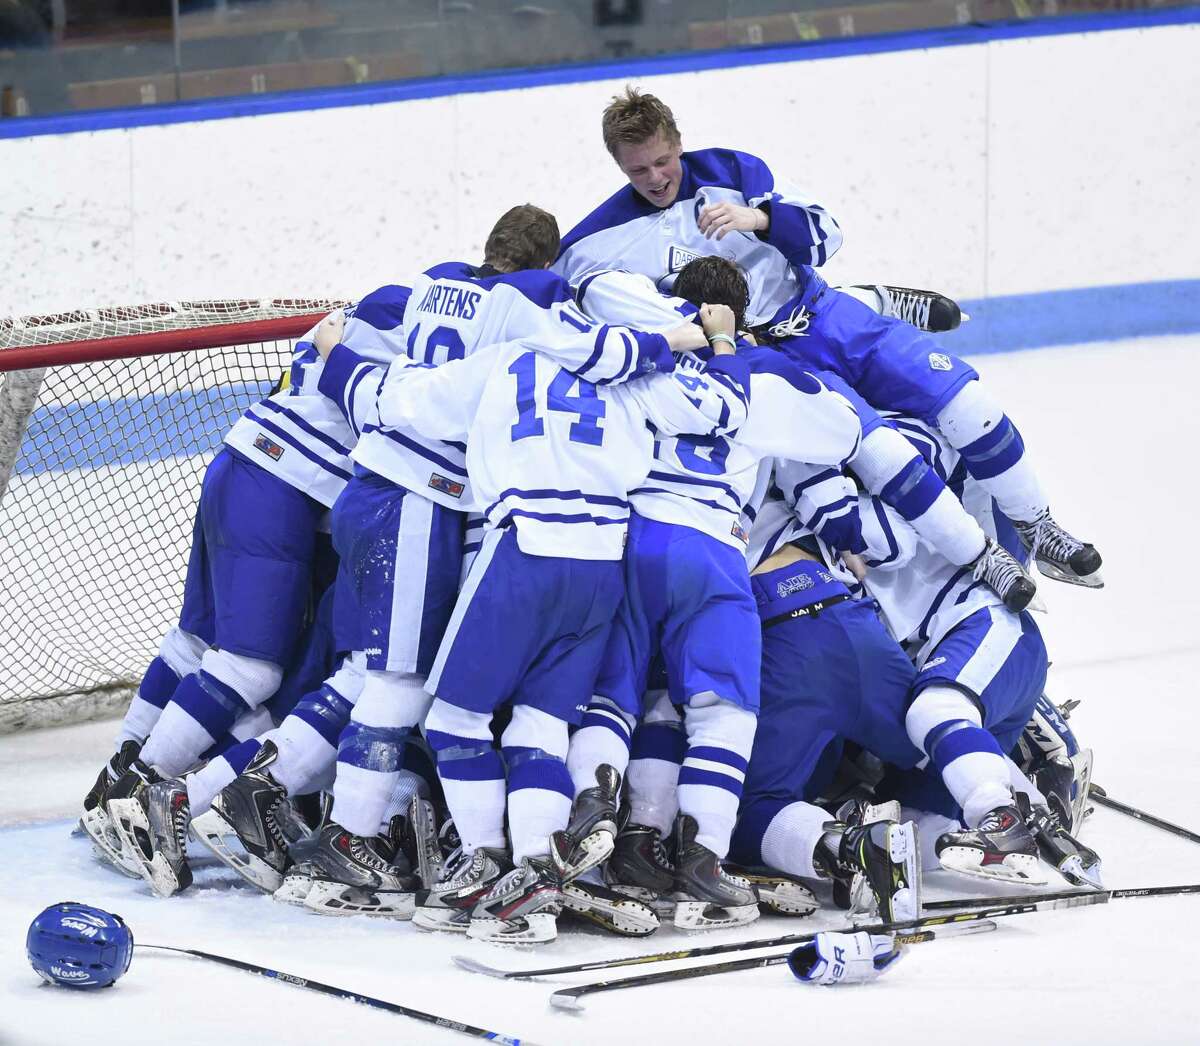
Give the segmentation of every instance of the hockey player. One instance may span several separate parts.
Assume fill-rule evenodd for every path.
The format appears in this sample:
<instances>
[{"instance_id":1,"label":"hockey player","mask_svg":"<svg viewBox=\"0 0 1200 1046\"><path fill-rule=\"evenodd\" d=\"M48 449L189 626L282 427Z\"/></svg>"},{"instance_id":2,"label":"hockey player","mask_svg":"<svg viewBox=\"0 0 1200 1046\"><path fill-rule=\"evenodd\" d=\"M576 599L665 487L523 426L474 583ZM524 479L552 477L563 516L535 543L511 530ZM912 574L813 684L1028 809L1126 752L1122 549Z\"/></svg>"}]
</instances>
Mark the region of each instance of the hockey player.
<instances>
[{"instance_id":1,"label":"hockey player","mask_svg":"<svg viewBox=\"0 0 1200 1046\"><path fill-rule=\"evenodd\" d=\"M402 361L393 367L379 401L380 418L446 440L466 440L468 475L489 525L426 685L435 698L426 722L427 737L438 755L438 773L463 846L463 860L423 898L416 921L427 928L463 930L481 938L536 942L553 939L562 898L560 880L548 856L550 834L566 826L572 791L565 765L568 729L586 705L603 646L623 592L620 565L629 510L627 492L641 482L652 460L652 428L665 433L696 432L715 438L745 419L745 367L733 356L614 388L582 381L539 350L540 341L527 340L502 345L485 354L427 369ZM511 701L512 716L497 753L492 741L492 713ZM511 860L504 847L505 763Z\"/></svg>"},{"instance_id":2,"label":"hockey player","mask_svg":"<svg viewBox=\"0 0 1200 1046\"><path fill-rule=\"evenodd\" d=\"M169 894L191 882L182 851L189 817L186 792L177 779L227 734L236 721L261 708L277 689L315 600L314 583L324 571L317 559L322 521L352 473L349 453L356 435L334 405L318 391L323 364L308 338L295 347L287 386L245 412L206 471L199 504L179 626L169 635L158 658L150 666L123 725L121 749L84 805L92 804L84 823L97 825L93 840L105 839L106 813L127 858L159 893ZM393 334L402 317L405 290L386 286L362 300L351 323L364 357L385 364L405 347ZM192 666L180 653L199 654L198 668L180 676L178 671ZM261 715L249 728L256 733L271 723ZM149 729L138 753L139 734ZM203 653L188 637L204 642Z\"/></svg>"},{"instance_id":3,"label":"hockey player","mask_svg":"<svg viewBox=\"0 0 1200 1046\"><path fill-rule=\"evenodd\" d=\"M843 235L830 214L804 191L777 176L756 156L723 148L684 153L672 112L658 98L629 88L606 108L602 122L605 145L630 183L594 210L566 235L555 267L577 285L595 270L618 267L647 275L664 289L689 260L717 251L746 272L749 285L748 317L809 369L838 372L878 409L895 409L936 424L963 456L968 471L995 497L1048 577L1098 587L1101 558L1093 547L1075 539L1054 521L1017 429L980 386L976 372L907 323L881 315L852 296L831 288L814 272L839 248ZM984 554L996 560L988 579L1011 609L1022 610L1034 596L1034 583L1002 549L986 546L981 533L969 555L954 546L943 549L960 567ZM913 480L886 457L874 462L880 481L905 486Z\"/></svg>"}]
</instances>

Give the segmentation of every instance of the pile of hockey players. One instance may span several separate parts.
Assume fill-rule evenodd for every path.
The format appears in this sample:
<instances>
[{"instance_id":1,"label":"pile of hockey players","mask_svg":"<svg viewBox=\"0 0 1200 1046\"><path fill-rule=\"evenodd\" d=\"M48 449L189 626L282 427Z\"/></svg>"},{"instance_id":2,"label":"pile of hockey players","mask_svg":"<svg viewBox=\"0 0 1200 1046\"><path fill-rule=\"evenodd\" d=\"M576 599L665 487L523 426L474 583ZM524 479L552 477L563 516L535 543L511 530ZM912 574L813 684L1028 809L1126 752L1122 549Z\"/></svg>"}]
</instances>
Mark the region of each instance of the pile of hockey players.
<instances>
[{"instance_id":1,"label":"pile of hockey players","mask_svg":"<svg viewBox=\"0 0 1200 1046\"><path fill-rule=\"evenodd\" d=\"M189 838L262 890L322 914L388 916L485 940L551 941L567 912L624 935L652 933L665 919L688 931L747 923L766 907L803 915L822 903L877 911L888 922L919 916L922 864L1014 884L1041 885L1050 866L1078 885L1100 887L1098 856L1076 840L1091 762L1044 694L1048 654L1028 608L1038 603L1032 574L1099 588L1100 555L1055 522L1017 429L972 368L927 333L958 326L959 307L939 294L885 286L830 288L815 270L841 246L841 230L823 208L752 155L725 149L686 152L669 108L632 88L604 110L604 142L628 182L561 240L554 216L528 204L507 210L489 233L482 264L437 263L406 285L383 286L301 339L279 388L236 422L204 476L180 622L164 639L123 722L115 753L85 800L82 824L101 857L166 897L190 885Z\"/></svg>"}]
</instances>

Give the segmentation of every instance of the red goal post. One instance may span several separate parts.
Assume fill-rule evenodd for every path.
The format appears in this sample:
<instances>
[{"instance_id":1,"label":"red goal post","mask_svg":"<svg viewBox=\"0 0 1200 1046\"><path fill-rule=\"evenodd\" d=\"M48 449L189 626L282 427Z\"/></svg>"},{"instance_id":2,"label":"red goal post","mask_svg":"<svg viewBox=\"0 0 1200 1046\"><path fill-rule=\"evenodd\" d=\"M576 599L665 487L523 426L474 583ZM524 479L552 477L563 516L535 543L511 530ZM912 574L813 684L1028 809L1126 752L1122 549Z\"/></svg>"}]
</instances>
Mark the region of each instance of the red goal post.
<instances>
[{"instance_id":1,"label":"red goal post","mask_svg":"<svg viewBox=\"0 0 1200 1046\"><path fill-rule=\"evenodd\" d=\"M229 428L246 407L267 395L287 371L293 344L326 313L347 303L323 298L161 303L77 311L0 320L0 732L87 719L117 712L128 699L178 611L201 474Z\"/></svg>"}]
</instances>

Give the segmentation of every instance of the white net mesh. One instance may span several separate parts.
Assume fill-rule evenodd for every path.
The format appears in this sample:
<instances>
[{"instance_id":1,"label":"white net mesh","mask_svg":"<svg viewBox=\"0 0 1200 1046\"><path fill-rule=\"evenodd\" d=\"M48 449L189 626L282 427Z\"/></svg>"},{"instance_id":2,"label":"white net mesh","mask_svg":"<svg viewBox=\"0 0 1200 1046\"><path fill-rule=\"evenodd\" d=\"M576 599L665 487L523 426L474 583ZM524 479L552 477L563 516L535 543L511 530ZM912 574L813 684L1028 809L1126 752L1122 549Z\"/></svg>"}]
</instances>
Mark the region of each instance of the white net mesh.
<instances>
[{"instance_id":1,"label":"white net mesh","mask_svg":"<svg viewBox=\"0 0 1200 1046\"><path fill-rule=\"evenodd\" d=\"M91 717L116 710L130 695L178 614L201 475L230 427L246 407L267 395L289 365L292 342L338 302L308 300L283 303L245 302L212 302L76 312L40 321L0 321L0 369L6 353L37 338L51 359L81 341L104 337L102 360L90 349L90 362L46 368L39 384L37 370L0 374L0 443L5 432L16 442L8 463L0 458L0 721L0 731ZM182 352L131 356L148 333L193 329ZM255 330L260 340L229 346L230 324L273 319L277 322ZM33 400L27 418L15 417L12 402ZM5 465L12 473L4 491Z\"/></svg>"}]
</instances>

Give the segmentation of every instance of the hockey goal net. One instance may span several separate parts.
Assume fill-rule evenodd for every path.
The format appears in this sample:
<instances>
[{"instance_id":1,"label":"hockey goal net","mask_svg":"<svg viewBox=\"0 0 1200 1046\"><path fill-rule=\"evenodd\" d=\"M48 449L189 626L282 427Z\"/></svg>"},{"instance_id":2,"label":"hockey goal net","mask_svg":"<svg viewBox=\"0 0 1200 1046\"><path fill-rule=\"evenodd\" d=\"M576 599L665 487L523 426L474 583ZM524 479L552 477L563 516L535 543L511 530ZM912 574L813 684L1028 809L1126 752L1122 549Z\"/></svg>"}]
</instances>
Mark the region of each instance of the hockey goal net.
<instances>
[{"instance_id":1,"label":"hockey goal net","mask_svg":"<svg viewBox=\"0 0 1200 1046\"><path fill-rule=\"evenodd\" d=\"M293 342L340 301L276 300L186 302L91 310L0 321L0 732L93 718L118 712L134 691L162 636L177 618L202 473L225 434L246 407L268 394L286 371Z\"/></svg>"}]
</instances>

